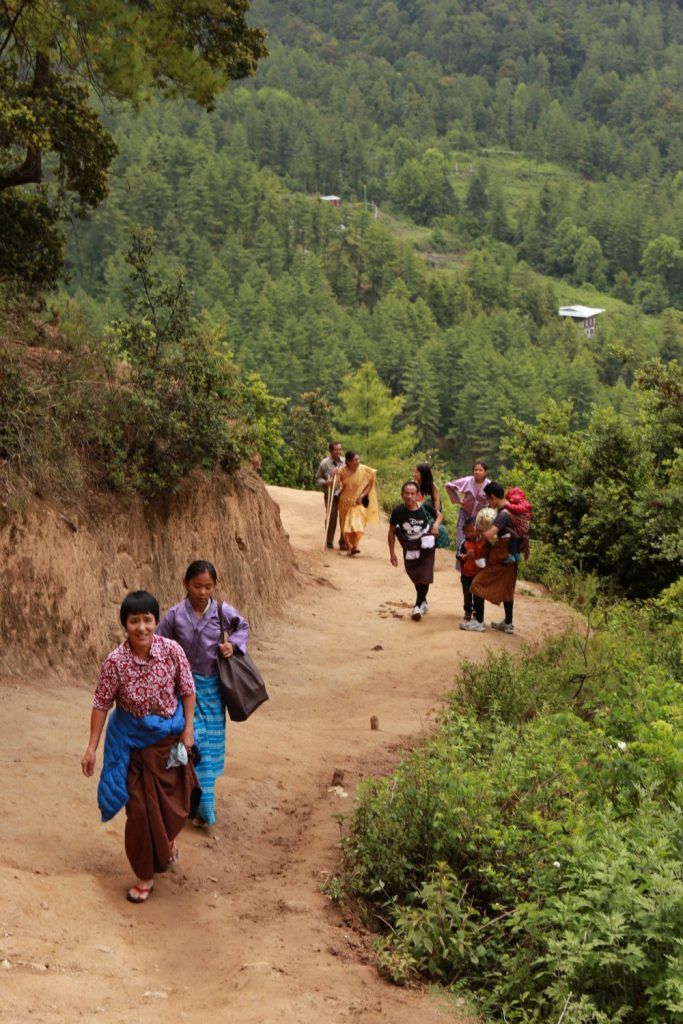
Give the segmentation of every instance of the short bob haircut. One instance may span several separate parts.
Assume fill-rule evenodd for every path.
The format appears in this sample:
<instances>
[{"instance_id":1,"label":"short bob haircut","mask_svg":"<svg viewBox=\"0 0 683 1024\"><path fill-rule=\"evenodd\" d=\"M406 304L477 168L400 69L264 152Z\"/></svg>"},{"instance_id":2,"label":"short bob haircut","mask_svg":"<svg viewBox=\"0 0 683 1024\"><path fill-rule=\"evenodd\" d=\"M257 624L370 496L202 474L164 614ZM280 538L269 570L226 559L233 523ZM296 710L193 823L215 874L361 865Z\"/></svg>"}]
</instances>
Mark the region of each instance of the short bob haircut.
<instances>
[{"instance_id":1,"label":"short bob haircut","mask_svg":"<svg viewBox=\"0 0 683 1024\"><path fill-rule=\"evenodd\" d=\"M160 614L159 604L156 598L148 592L143 590L128 593L124 599L120 608L120 621L125 629L129 615L149 614L153 615L157 623L159 622Z\"/></svg>"}]
</instances>

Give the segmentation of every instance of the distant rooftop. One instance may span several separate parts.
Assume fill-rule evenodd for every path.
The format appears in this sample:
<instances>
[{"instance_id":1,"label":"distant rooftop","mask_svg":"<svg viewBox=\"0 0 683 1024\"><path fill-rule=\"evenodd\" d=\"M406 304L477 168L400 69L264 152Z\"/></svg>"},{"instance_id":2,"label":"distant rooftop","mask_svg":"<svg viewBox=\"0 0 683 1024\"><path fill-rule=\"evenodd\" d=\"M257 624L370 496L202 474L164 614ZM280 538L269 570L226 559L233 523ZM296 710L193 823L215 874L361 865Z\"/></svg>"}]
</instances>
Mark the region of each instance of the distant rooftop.
<instances>
[{"instance_id":1,"label":"distant rooftop","mask_svg":"<svg viewBox=\"0 0 683 1024\"><path fill-rule=\"evenodd\" d=\"M335 195L321 195L320 197L321 201L333 202L337 201L338 202L340 201L340 197Z\"/></svg>"},{"instance_id":2,"label":"distant rooftop","mask_svg":"<svg viewBox=\"0 0 683 1024\"><path fill-rule=\"evenodd\" d=\"M587 319L598 315L605 312L606 309L589 307L581 305L559 307L558 314L562 317L568 317L578 319Z\"/></svg>"}]
</instances>

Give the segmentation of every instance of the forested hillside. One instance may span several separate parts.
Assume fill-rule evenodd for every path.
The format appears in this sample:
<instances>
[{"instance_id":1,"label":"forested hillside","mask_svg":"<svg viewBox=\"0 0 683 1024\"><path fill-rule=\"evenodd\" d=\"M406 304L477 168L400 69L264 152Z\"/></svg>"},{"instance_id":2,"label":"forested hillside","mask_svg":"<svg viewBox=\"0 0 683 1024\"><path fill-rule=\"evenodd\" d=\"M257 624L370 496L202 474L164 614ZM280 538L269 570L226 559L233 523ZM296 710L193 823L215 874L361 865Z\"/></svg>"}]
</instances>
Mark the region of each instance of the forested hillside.
<instances>
[{"instance_id":1,"label":"forested hillside","mask_svg":"<svg viewBox=\"0 0 683 1024\"><path fill-rule=\"evenodd\" d=\"M3 61L3 73L15 90L4 110L0 212L13 243L0 258L0 277L18 291L45 291L60 273L59 223L69 223L65 283L52 298L52 320L109 380L118 359L132 364L144 426L137 441L115 425L102 432L91 418L101 399L82 395L88 451L107 486L125 486L124 463L134 461L133 485L149 492L175 482L193 460L204 465L259 449L266 479L310 487L312 467L331 431L358 445L389 481L403 474L404 460L428 453L440 474L465 470L475 456L487 459L494 473L539 447L550 422L587 450L611 431L630 440L611 462L655 474L667 508L677 507L675 447L662 448L652 427L647 387L683 354L683 191L678 124L683 26L679 5L600 2L568 9L559 4L282 4L259 0L248 17L268 31L268 57L258 32L243 28L255 59L229 67L225 79L256 73L226 90L210 66L215 54L208 36L205 65L195 68L180 44L172 80L159 79L156 98L142 69L123 82L104 54L88 64L87 38L74 36L83 73L105 100L86 117L92 153L81 152L79 174L52 108L41 106L38 80L22 85L31 68L31 37L6 24L27 71ZM542 479L546 529L552 516L573 524L564 544L568 558L587 548L585 509L600 496L597 460L587 457L580 484L585 504L564 507L564 481ZM682 556L666 514L635 548L663 584L676 572ZM32 168L27 109L46 120L52 170L33 192L5 186ZM146 381L155 381L157 402L179 404L172 432L178 461L165 460L154 431L166 431L144 401ZM650 576L624 570L619 547L588 563L642 593L653 589ZM27 388L20 421L10 420L4 447L10 458L28 461L23 430L37 421ZM164 62L156 35L135 37L125 20L113 49ZM577 302L603 308L594 338L558 316L558 306ZM77 439L64 390L53 400L57 426L42 416L42 435ZM199 350L205 353L202 374L187 373L183 399L154 372L155 361L172 375ZM196 444L189 425L207 415L205 396L221 427ZM223 397L242 393L250 427L232 425ZM81 86L65 123L76 134L87 102ZM62 48L59 88L77 88ZM635 486L621 500L643 507ZM340 206L321 201L321 194L339 195ZM19 374L14 350L8 382ZM231 380L218 388L221 365ZM77 357L69 373L82 381Z\"/></svg>"},{"instance_id":2,"label":"forested hillside","mask_svg":"<svg viewBox=\"0 0 683 1024\"><path fill-rule=\"evenodd\" d=\"M287 50L280 63L273 41L270 46L275 56L261 72L263 80L339 113L359 101L368 126L375 125L384 131L397 127L408 138L441 137L483 145L497 145L564 162L595 178L612 173L638 178L646 174L676 173L681 167L681 140L675 124L681 114L680 67L683 15L675 0L650 3L599 0L595 3L527 2L377 2L330 5L321 2L281 4L260 0L253 7L255 17L271 28Z\"/></svg>"},{"instance_id":3,"label":"forested hillside","mask_svg":"<svg viewBox=\"0 0 683 1024\"><path fill-rule=\"evenodd\" d=\"M370 360L392 395L405 396L398 424L414 424L417 448L438 448L448 463L460 466L479 454L497 464L504 413L532 422L549 398L572 401L578 426L595 403L634 415L638 403L630 391L633 363L658 354L666 361L683 351L678 314L652 316L683 301L683 177L678 175L680 143L676 122L683 22L679 6L600 3L570 11L562 5L259 4L252 18L268 28L271 56L261 64L253 83L222 94L210 114L188 105L156 105L110 121L119 148L109 199L89 223L74 223L69 250L70 289L97 324L103 325L124 306L131 231L153 227L164 271L186 273L195 300L244 367L258 371L274 394L294 401L316 388L334 405L345 375ZM608 308L592 341L557 317L557 306L578 301ZM320 192L340 195L340 210L319 201Z\"/></svg>"}]
</instances>

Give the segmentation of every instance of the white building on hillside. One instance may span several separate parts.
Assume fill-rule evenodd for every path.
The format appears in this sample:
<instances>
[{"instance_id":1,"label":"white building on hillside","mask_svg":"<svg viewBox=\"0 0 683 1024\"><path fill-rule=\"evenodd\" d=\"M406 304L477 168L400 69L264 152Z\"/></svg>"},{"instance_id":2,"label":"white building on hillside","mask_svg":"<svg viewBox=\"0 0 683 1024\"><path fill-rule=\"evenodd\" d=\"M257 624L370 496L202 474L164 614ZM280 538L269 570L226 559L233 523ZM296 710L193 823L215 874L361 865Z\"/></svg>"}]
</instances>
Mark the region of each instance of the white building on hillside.
<instances>
[{"instance_id":1,"label":"white building on hillside","mask_svg":"<svg viewBox=\"0 0 683 1024\"><path fill-rule=\"evenodd\" d=\"M595 330L595 325L596 317L606 311L601 308L594 308L581 305L559 307L558 313L560 317L570 318L577 323L588 337L593 337Z\"/></svg>"}]
</instances>

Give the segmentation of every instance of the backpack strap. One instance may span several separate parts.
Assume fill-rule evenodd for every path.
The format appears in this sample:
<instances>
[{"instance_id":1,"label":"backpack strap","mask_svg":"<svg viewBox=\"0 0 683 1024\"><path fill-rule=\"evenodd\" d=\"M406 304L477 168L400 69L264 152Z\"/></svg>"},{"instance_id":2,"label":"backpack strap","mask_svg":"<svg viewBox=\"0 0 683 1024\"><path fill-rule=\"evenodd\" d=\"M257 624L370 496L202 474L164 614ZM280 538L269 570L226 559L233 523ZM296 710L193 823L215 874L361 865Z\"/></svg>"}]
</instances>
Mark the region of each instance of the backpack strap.
<instances>
[{"instance_id":1,"label":"backpack strap","mask_svg":"<svg viewBox=\"0 0 683 1024\"><path fill-rule=\"evenodd\" d=\"M226 628L224 619L223 614L222 601L216 599L217 603L217 609L219 622L220 626L221 636L221 643L224 642L224 638L227 634L229 637L229 633Z\"/></svg>"}]
</instances>

